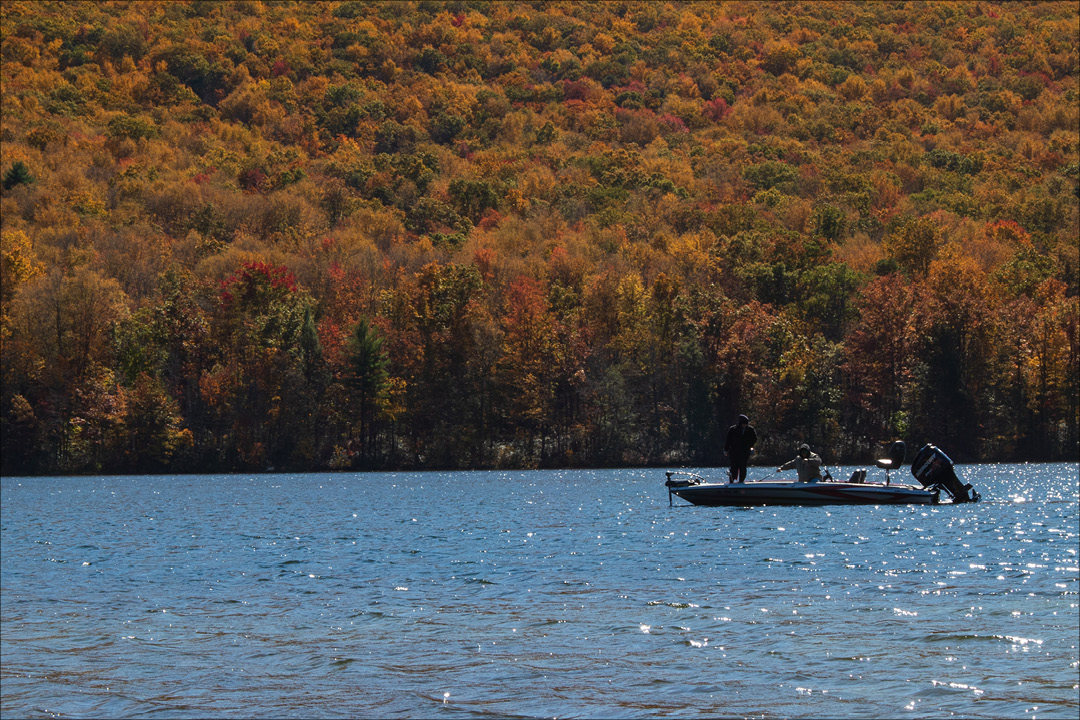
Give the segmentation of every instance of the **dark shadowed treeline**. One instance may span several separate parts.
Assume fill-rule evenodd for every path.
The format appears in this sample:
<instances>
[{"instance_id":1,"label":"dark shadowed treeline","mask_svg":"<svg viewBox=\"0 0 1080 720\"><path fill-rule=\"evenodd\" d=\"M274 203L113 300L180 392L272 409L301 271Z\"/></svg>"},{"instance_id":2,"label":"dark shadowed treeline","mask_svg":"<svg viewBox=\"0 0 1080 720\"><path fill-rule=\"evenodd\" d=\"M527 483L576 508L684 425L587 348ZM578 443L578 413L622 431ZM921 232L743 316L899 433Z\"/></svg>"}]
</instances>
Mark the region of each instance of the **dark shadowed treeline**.
<instances>
[{"instance_id":1,"label":"dark shadowed treeline","mask_svg":"<svg viewBox=\"0 0 1080 720\"><path fill-rule=\"evenodd\" d=\"M1078 459L1078 142L1078 16L1074 3L246 2L2 3L2 110L2 465L4 473L719 463L723 433L740 411L751 416L762 439L759 460L786 458L805 439L830 462L865 462L886 441L935 442L960 461Z\"/></svg>"}]
</instances>

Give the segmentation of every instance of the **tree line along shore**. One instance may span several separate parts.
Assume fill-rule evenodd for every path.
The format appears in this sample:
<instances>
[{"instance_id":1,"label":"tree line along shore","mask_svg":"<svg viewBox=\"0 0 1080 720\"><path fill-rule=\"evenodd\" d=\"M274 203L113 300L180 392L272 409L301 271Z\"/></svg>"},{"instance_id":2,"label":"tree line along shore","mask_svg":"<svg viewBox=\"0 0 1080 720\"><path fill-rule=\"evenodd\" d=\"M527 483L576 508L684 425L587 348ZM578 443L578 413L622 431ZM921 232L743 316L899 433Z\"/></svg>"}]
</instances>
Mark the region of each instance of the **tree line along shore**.
<instances>
[{"instance_id":1,"label":"tree line along shore","mask_svg":"<svg viewBox=\"0 0 1080 720\"><path fill-rule=\"evenodd\" d=\"M3 474L723 464L723 436L740 412L749 416L761 437L754 462L780 462L806 441L830 463L868 463L892 440L937 444L959 462L1077 460L1080 456L1079 245L1080 231L1080 19L1073 3L281 2L4 2L0 9L0 261L0 449Z\"/></svg>"}]
</instances>

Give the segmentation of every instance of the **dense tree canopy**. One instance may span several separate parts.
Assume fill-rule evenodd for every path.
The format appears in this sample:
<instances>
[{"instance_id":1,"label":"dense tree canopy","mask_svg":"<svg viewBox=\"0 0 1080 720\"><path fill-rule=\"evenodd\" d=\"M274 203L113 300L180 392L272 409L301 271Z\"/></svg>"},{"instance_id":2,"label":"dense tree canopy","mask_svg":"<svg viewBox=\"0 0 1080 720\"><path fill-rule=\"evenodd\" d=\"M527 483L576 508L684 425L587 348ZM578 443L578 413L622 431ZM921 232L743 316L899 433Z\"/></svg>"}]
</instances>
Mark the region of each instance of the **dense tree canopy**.
<instances>
[{"instance_id":1,"label":"dense tree canopy","mask_svg":"<svg viewBox=\"0 0 1080 720\"><path fill-rule=\"evenodd\" d=\"M751 415L761 437L760 458L780 458L805 439L831 462L865 462L885 441L936 442L959 460L1078 459L1080 196L1080 18L1073 3L589 2L194 2L5 2L0 8L2 191L0 214L3 472L12 473L296 468L469 467L721 462L722 434L739 412Z\"/></svg>"}]
</instances>

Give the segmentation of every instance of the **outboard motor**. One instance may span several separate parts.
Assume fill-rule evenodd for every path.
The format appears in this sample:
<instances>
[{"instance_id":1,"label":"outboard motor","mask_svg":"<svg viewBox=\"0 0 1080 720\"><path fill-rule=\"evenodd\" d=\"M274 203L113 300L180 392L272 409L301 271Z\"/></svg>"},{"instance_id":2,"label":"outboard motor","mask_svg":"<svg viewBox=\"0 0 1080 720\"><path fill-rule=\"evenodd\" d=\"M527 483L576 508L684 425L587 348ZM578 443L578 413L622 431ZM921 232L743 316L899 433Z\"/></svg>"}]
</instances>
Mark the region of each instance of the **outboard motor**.
<instances>
[{"instance_id":1,"label":"outboard motor","mask_svg":"<svg viewBox=\"0 0 1080 720\"><path fill-rule=\"evenodd\" d=\"M955 474L953 461L942 451L932 444L926 444L917 454L912 463L911 470L914 477L925 487L937 486L945 489L952 498L954 503L974 502L980 500L980 495L974 491L971 483L963 484Z\"/></svg>"}]
</instances>

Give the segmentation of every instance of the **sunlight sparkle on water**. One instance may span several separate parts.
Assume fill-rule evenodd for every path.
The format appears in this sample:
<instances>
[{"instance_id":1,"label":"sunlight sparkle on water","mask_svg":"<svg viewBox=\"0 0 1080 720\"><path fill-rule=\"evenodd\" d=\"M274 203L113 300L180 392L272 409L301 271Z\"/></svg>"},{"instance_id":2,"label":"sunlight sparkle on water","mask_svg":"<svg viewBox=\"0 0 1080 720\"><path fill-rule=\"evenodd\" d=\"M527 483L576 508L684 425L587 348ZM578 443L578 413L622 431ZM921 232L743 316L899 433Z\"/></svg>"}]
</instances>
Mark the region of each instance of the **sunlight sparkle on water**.
<instances>
[{"instance_id":1,"label":"sunlight sparkle on water","mask_svg":"<svg viewBox=\"0 0 1080 720\"><path fill-rule=\"evenodd\" d=\"M222 698L290 709L299 690L342 704L326 711L353 716L424 717L450 700L466 715L553 717L575 714L603 717L619 707L639 718L800 716L846 717L856 706L865 717L970 717L975 713L1005 717L1075 718L1078 556L1077 465L1023 466L1013 475L983 465L964 469L984 497L980 504L913 509L892 506L752 509L670 508L662 480L621 470L524 473L525 484L482 472L396 474L393 494L378 474L269 476L242 482L231 476L54 478L28 483L2 478L4 668L50 667L50 673L27 681L5 674L3 716L29 716L45 706L58 715L84 716L91 707L119 717L148 714L140 698L152 698L162 714L222 715ZM716 673L683 673L677 684L642 682L660 667L678 668L697 652L740 675L733 692L718 694ZM262 676L254 695L237 695L236 682L254 658L296 671ZM92 696L116 684L119 672L131 699ZM61 666L74 647L98 666ZM137 593L117 593L117 580L128 577ZM170 702L176 682L195 688ZM61 502L81 491L84 503ZM459 699L446 686L469 689ZM366 692L353 692L362 675Z\"/></svg>"}]
</instances>

